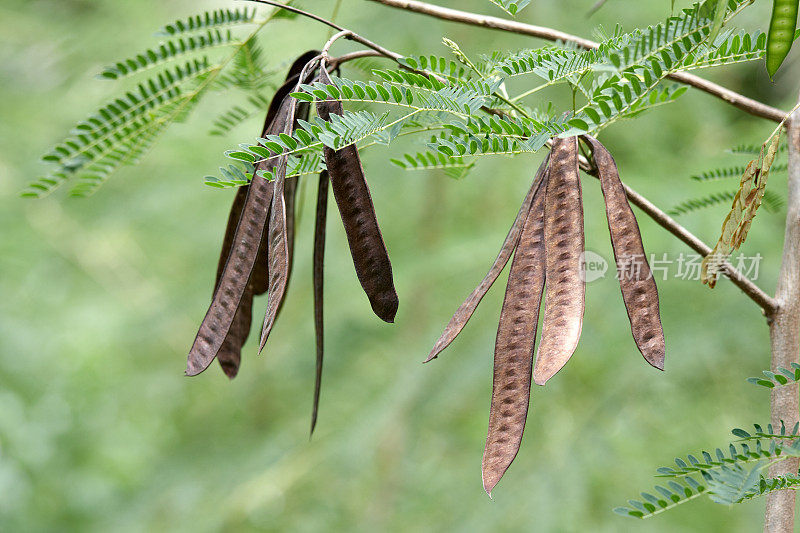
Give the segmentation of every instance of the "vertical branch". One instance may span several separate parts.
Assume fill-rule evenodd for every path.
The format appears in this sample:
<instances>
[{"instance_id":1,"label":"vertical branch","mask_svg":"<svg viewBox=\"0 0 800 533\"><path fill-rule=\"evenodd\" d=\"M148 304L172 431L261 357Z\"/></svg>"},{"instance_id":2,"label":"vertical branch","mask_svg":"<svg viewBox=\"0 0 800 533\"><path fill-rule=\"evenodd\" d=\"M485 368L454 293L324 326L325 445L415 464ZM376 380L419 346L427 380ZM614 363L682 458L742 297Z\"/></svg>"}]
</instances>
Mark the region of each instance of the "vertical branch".
<instances>
[{"instance_id":1,"label":"vertical branch","mask_svg":"<svg viewBox=\"0 0 800 533\"><path fill-rule=\"evenodd\" d=\"M786 227L782 263L776 290L776 298L779 303L778 309L770 316L771 357L771 369L776 372L779 367L791 368L791 363L798 363L800 355L800 111L795 111L788 123L789 171ZM795 511L795 490L784 490L767 495L764 531L770 533L794 531ZM788 386L772 389L770 398L771 420L773 427L779 427L782 420L791 431L800 416L798 386ZM770 477L788 474L798 474L798 458L791 458L774 464L769 471Z\"/></svg>"}]
</instances>

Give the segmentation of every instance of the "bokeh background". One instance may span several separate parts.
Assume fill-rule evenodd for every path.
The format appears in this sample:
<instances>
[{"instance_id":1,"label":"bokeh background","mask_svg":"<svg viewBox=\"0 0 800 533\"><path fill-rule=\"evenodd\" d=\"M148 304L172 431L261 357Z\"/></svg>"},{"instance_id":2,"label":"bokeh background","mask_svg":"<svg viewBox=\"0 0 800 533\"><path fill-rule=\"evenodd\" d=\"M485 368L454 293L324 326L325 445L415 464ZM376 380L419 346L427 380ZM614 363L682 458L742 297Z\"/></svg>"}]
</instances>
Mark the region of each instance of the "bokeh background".
<instances>
[{"instance_id":1,"label":"bokeh background","mask_svg":"<svg viewBox=\"0 0 800 533\"><path fill-rule=\"evenodd\" d=\"M435 363L420 364L458 304L482 277L495 256L542 156L485 159L466 180L455 181L440 173L407 173L386 163L398 149L369 149L364 158L402 302L395 326L374 318L355 277L338 217L331 210L327 253L326 358L320 421L314 438L308 437L314 366L310 265L315 177L304 192L294 271L287 302L265 352L259 358L251 335L239 377L229 382L216 365L196 379L183 377L185 357L210 298L218 253L232 194L202 185L223 161L222 150L255 137L261 118L249 121L227 138L207 136L211 118L232 101L220 98L205 100L188 123L174 126L139 166L121 170L91 199L68 199L62 192L44 200L21 200L17 192L46 170L38 157L120 87L93 77L104 65L158 43L152 32L164 24L204 9L231 6L227 1L4 0L0 6L0 477L0 522L4 531L752 531L761 526L763 500L730 509L701 499L643 523L619 517L610 510L653 486L655 469L678 455L727 444L731 428L768 421L768 394L744 381L768 367L768 332L760 310L726 281L712 291L695 282L671 278L659 284L668 352L667 371L661 374L644 364L632 341L618 286L612 277L589 284L583 340L569 365L545 388L535 388L522 451L490 500L481 488L480 464L488 417L494 335L504 288L500 280L462 335ZM624 180L666 209L682 199L736 187L692 182L688 176L704 169L747 162L724 151L740 143L760 143L775 125L742 114L705 94L691 91L677 103L608 129L603 138L619 162ZM402 53L446 53L440 37L455 39L469 54L536 46L536 40L409 15L362 0L344 0L337 21ZM536 0L518 19L589 36L597 26L630 28L658 21L669 13L669 1L610 0L592 19L585 16L594 0ZM792 107L798 87L798 54L793 54L772 84L760 63L709 71L703 74L785 110ZM329 31L307 20L279 21L263 34L271 64L279 64L324 41ZM781 214L759 214L744 252L763 254L759 283L772 292L779 262L783 222ZM584 178L587 247L609 259L611 252L598 184ZM640 214L647 250L673 257L690 250ZM708 243L717 239L725 205L680 219ZM738 21L744 27L765 27L771 2L759 2ZM502 16L487 0L439 0L442 5ZM335 1L317 0L299 4L329 17ZM784 195L785 176L774 174L769 189ZM567 101L564 87L541 96Z\"/></svg>"}]
</instances>

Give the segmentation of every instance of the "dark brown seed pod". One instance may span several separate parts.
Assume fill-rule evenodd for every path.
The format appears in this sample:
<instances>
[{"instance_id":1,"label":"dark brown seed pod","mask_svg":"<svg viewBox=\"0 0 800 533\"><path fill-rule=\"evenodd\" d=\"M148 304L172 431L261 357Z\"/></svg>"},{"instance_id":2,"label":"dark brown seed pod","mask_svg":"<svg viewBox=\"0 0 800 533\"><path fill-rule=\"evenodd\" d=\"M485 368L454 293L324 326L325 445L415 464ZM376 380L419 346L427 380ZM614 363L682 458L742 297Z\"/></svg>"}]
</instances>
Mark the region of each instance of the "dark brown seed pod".
<instances>
[{"instance_id":1,"label":"dark brown seed pod","mask_svg":"<svg viewBox=\"0 0 800 533\"><path fill-rule=\"evenodd\" d=\"M267 290L266 236L262 226L257 228L258 220L267 220L273 185L265 180L256 180L258 190L254 192L249 185L238 189L230 214L222 249L212 303L202 323L189 354L186 374L192 376L204 371L215 356L219 356L224 371L230 378L236 375L241 357L241 349L249 333L253 294L261 294ZM269 107L262 134L279 133L285 128L278 115L283 107L285 113L288 107L282 106L288 95L295 87L301 70L309 60L316 56L317 52L307 52L292 64L285 84L278 89ZM224 284L225 294L219 294L219 287ZM262 204L267 204L267 211L261 212ZM237 256L231 262L231 252L236 252ZM261 169L275 164L259 165ZM230 268L225 275L230 262Z\"/></svg>"},{"instance_id":2,"label":"dark brown seed pod","mask_svg":"<svg viewBox=\"0 0 800 533\"><path fill-rule=\"evenodd\" d=\"M541 339L534 368L533 379L536 384L543 385L564 366L574 352L580 337L585 301L585 283L583 278L581 261L584 250L583 210L578 170L578 145L577 136L564 139L555 138L550 158L550 168L545 197L545 236L546 282L545 307Z\"/></svg>"},{"instance_id":3,"label":"dark brown seed pod","mask_svg":"<svg viewBox=\"0 0 800 533\"><path fill-rule=\"evenodd\" d=\"M632 333L638 348L647 362L659 370L664 370L665 344L663 329L660 317L659 300L656 283L647 261L641 236L636 218L628 202L625 190L620 180L617 166L612 156L600 142L591 136L584 136L585 140L591 145L604 197L611 240L618 271L621 291L631 326Z\"/></svg>"},{"instance_id":4,"label":"dark brown seed pod","mask_svg":"<svg viewBox=\"0 0 800 533\"><path fill-rule=\"evenodd\" d=\"M225 374L232 379L237 374L241 358L241 347L244 343L249 332L250 318L243 309L241 303L236 312L232 325L217 355L218 360ZM219 286L223 271L232 247L234 235L244 206L247 194L247 185L237 189L229 216L218 265L214 289L214 295ZM243 297L243 301L247 299L246 293ZM246 332L244 326L247 321Z\"/></svg>"},{"instance_id":5,"label":"dark brown seed pod","mask_svg":"<svg viewBox=\"0 0 800 533\"><path fill-rule=\"evenodd\" d=\"M488 432L482 464L482 476L484 488L489 495L516 456L522 439L529 405L534 345L545 276L544 225L544 188L540 187L535 196L514 254L499 323L495 347L493 385Z\"/></svg>"},{"instance_id":6,"label":"dark brown seed pod","mask_svg":"<svg viewBox=\"0 0 800 533\"><path fill-rule=\"evenodd\" d=\"M316 425L320 398L324 351L323 291L324 285L324 261L329 180L328 171L323 171L319 177L318 194L316 208L313 259L313 284L314 306L314 319L316 343L316 366L311 425L310 433L313 434Z\"/></svg>"},{"instance_id":7,"label":"dark brown seed pod","mask_svg":"<svg viewBox=\"0 0 800 533\"><path fill-rule=\"evenodd\" d=\"M398 300L393 281L392 268L376 217L374 207L358 152L354 144L338 150L324 147L324 157L329 174L332 189L344 226L357 276L369 300L373 310L378 317L387 322L393 322L398 308ZM331 114L343 115L343 108L340 101L320 101L317 105L318 115L325 120L329 120ZM323 83L332 83L325 69L321 69L320 78Z\"/></svg>"},{"instance_id":8,"label":"dark brown seed pod","mask_svg":"<svg viewBox=\"0 0 800 533\"><path fill-rule=\"evenodd\" d=\"M545 168L544 163L537 173L537 177L528 192L508 233L497 257L488 272L478 285L457 310L436 342L425 362L429 362L438 356L461 332L475 311L482 299L497 279L509 260L519 240L525 221L533 200L534 195L541 183Z\"/></svg>"},{"instance_id":9,"label":"dark brown seed pod","mask_svg":"<svg viewBox=\"0 0 800 533\"><path fill-rule=\"evenodd\" d=\"M267 229L269 233L269 283L267 307L260 342L260 351L264 347L275 321L285 293L288 276L289 260L285 197L284 195L287 165L287 156L283 155L278 158L275 175L273 196L270 210L269 225ZM289 98L285 132L290 132L293 124L296 110L297 101Z\"/></svg>"}]
</instances>

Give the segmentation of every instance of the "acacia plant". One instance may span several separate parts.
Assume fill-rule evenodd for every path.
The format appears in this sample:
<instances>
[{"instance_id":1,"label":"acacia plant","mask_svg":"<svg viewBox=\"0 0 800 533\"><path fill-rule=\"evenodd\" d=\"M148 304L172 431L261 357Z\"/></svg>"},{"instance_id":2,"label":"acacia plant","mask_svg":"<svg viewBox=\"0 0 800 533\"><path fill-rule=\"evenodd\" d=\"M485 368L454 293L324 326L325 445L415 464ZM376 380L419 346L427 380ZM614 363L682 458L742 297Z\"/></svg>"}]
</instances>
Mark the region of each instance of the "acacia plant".
<instances>
[{"instance_id":1,"label":"acacia plant","mask_svg":"<svg viewBox=\"0 0 800 533\"><path fill-rule=\"evenodd\" d=\"M582 172L600 180L622 294L633 337L646 362L663 371L666 351L656 286L631 204L703 257L703 281L712 288L722 274L764 311L772 338L771 369L751 382L770 389L772 421L749 432L737 428L728 450L691 456L657 472L668 481L615 511L636 519L653 516L706 493L716 502L736 503L767 495L765 531L793 531L796 488L800 487L798 401L800 326L800 116L754 100L690 73L705 68L748 61L774 75L796 38L797 0L775 0L768 32L736 30L735 20L754 0L708 0L680 9L673 3L666 19L630 32L617 28L599 42L503 18L475 14L412 0L370 0L388 7L456 22L545 39L551 43L535 49L488 51L480 57L467 57L456 43L444 38L450 58L415 50L392 51L356 32L298 7L269 0L256 0L257 4L197 14L162 27L164 42L104 69L99 76L113 81L138 75L142 81L79 123L68 137L43 156L55 169L26 188L22 196L41 197L70 182L72 196L91 195L119 166L134 163L172 123L184 120L204 95L225 90L241 99L213 120L212 135L226 135L244 119L267 111L263 129L224 153L231 162L204 181L213 188L238 188L227 225L211 304L189 353L186 375L198 375L217 359L226 375L235 378L250 329L254 295L268 293L260 342L262 350L283 303L292 269L297 182L318 175L313 267L314 319L317 335L317 359L312 428L317 418L323 362L323 272L329 186L339 211L358 277L376 316L391 323L399 306L387 247L382 237L359 152L409 135L420 142L420 150L390 162L406 170L440 169L462 178L485 156L510 155L526 158L541 150L549 150L489 273L458 309L426 359L433 360L455 339L508 262L512 262L496 340L493 390L483 469L484 488L490 493L516 456L523 434L532 382L542 386L568 362L580 338L584 306ZM748 166L717 169L697 177L703 180L740 177L738 187L675 206L672 215L722 202L732 203L718 242L711 249L670 216L622 182L610 150L597 139L606 127L676 101L692 87L777 125L769 136L735 151L754 154ZM742 244L762 202L767 210L787 209L783 262L775 295L770 296L730 264L729 255ZM269 66L258 34L275 19L290 17L294 24L320 23L332 28L332 36L288 65ZM562 109L540 97L539 90L559 85L572 95L572 107ZM767 189L769 171L789 171L789 195ZM512 16L530 4L529 0L490 0ZM341 38L356 42L361 50L337 56L331 52ZM513 77L524 90L510 95L506 82ZM543 320L538 348L534 345L541 307ZM788 163L773 163L788 151Z\"/></svg>"}]
</instances>

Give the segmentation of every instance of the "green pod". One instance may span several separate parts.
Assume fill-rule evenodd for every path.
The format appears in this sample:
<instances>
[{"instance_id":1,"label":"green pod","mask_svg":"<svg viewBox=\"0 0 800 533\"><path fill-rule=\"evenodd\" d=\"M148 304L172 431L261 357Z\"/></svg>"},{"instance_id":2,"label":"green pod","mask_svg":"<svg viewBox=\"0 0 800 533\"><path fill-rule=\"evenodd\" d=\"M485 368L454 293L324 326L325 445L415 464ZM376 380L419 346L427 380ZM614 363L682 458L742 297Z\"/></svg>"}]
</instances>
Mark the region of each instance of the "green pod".
<instances>
[{"instance_id":1,"label":"green pod","mask_svg":"<svg viewBox=\"0 0 800 533\"><path fill-rule=\"evenodd\" d=\"M766 65L770 78L774 76L788 54L792 45L797 22L799 0L774 0L772 13L768 35L766 54Z\"/></svg>"}]
</instances>

